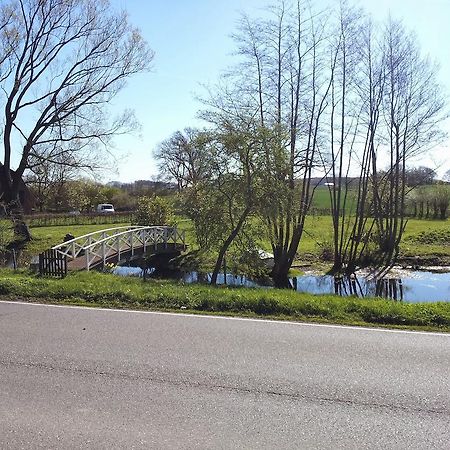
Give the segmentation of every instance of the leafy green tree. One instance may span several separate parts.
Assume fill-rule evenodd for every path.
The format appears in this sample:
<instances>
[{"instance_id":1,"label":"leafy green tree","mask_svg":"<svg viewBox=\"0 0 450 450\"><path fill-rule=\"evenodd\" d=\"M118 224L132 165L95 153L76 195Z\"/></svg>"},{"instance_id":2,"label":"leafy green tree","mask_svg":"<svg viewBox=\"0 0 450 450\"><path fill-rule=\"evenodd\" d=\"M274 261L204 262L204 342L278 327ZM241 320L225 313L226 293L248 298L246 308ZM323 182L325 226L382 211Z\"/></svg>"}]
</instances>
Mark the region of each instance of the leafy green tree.
<instances>
[{"instance_id":1,"label":"leafy green tree","mask_svg":"<svg viewBox=\"0 0 450 450\"><path fill-rule=\"evenodd\" d=\"M137 207L133 219L133 225L149 226L166 225L175 226L175 221L172 208L167 199L157 196L152 197L140 197L137 202Z\"/></svg>"},{"instance_id":2,"label":"leafy green tree","mask_svg":"<svg viewBox=\"0 0 450 450\"><path fill-rule=\"evenodd\" d=\"M445 220L447 216L447 212L450 205L450 186L443 184L438 184L433 186L429 193L430 198L432 202L434 209L434 218L438 218L442 220Z\"/></svg>"},{"instance_id":3,"label":"leafy green tree","mask_svg":"<svg viewBox=\"0 0 450 450\"><path fill-rule=\"evenodd\" d=\"M209 140L206 145L203 132L202 148L205 153L202 157L203 163L208 165L204 176L189 188L185 190L186 204L186 212L193 222L199 247L213 251L217 255L211 279L211 284L215 284L226 254L236 241L248 228L250 216L255 213L259 200L261 189L259 163L259 151L266 132L257 126L253 120L243 117L238 120L231 120L226 112L222 115L216 112L205 113L205 116L213 125L209 134Z\"/></svg>"}]
</instances>

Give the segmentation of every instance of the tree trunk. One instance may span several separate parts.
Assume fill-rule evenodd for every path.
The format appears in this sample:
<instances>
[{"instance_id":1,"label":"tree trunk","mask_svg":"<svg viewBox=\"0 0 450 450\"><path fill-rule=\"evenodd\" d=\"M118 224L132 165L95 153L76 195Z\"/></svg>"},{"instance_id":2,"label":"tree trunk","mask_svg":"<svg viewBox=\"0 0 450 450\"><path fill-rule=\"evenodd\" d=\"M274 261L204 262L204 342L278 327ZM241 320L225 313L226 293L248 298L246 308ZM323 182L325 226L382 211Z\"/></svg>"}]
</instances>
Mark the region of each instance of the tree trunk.
<instances>
[{"instance_id":1,"label":"tree trunk","mask_svg":"<svg viewBox=\"0 0 450 450\"><path fill-rule=\"evenodd\" d=\"M218 275L222 266L224 257L228 249L240 231L243 225L251 210L251 207L247 207L242 214L235 228L231 232L220 248L213 272L211 278L210 284L213 285L217 284Z\"/></svg>"},{"instance_id":2,"label":"tree trunk","mask_svg":"<svg viewBox=\"0 0 450 450\"><path fill-rule=\"evenodd\" d=\"M14 237L13 243L17 244L27 242L32 239L31 234L27 225L24 220L23 208L20 202L19 193L19 183L6 171L4 166L0 166L0 185L2 189L1 197L0 199L3 204L6 215L11 221L13 225Z\"/></svg>"},{"instance_id":3,"label":"tree trunk","mask_svg":"<svg viewBox=\"0 0 450 450\"><path fill-rule=\"evenodd\" d=\"M290 265L284 256L281 258L276 259L271 275L273 281L276 288L288 288L290 287L288 274L290 269Z\"/></svg>"}]
</instances>

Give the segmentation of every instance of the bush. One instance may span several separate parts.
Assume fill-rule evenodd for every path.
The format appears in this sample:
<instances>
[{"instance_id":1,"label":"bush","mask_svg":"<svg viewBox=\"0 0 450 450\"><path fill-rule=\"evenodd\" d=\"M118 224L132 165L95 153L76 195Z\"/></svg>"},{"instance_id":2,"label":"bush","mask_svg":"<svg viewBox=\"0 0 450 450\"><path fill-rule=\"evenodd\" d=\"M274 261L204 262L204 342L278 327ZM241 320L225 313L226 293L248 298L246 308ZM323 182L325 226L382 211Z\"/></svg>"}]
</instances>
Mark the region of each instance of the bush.
<instances>
[{"instance_id":1,"label":"bush","mask_svg":"<svg viewBox=\"0 0 450 450\"><path fill-rule=\"evenodd\" d=\"M160 225L165 225L174 226L175 222L172 209L166 199L158 196L152 197L141 197L138 199L136 211L133 217L132 224L135 225L147 226Z\"/></svg>"},{"instance_id":2,"label":"bush","mask_svg":"<svg viewBox=\"0 0 450 450\"><path fill-rule=\"evenodd\" d=\"M333 243L329 241L325 240L317 243L317 246L320 259L324 261L333 261L334 259L334 250Z\"/></svg>"},{"instance_id":3,"label":"bush","mask_svg":"<svg viewBox=\"0 0 450 450\"><path fill-rule=\"evenodd\" d=\"M431 245L444 245L446 246L450 244L450 231L446 230L438 230L434 231L423 231L415 235L407 237L405 240L420 244Z\"/></svg>"}]
</instances>

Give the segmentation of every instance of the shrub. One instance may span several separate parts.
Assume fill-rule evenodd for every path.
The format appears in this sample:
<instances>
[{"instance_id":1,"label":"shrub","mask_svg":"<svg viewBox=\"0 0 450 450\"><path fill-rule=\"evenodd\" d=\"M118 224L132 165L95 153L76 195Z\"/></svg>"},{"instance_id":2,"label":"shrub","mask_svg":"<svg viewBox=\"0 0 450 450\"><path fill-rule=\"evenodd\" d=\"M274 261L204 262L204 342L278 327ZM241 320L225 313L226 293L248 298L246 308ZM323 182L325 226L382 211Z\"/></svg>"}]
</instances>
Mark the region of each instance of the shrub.
<instances>
[{"instance_id":1,"label":"shrub","mask_svg":"<svg viewBox=\"0 0 450 450\"><path fill-rule=\"evenodd\" d=\"M331 242L327 240L316 243L317 246L320 259L324 261L333 261L334 257L334 250L332 242Z\"/></svg>"},{"instance_id":2,"label":"shrub","mask_svg":"<svg viewBox=\"0 0 450 450\"><path fill-rule=\"evenodd\" d=\"M132 224L135 225L149 226L158 225L168 225L172 226L175 225L174 215L171 207L165 198L157 196L152 197L141 197L138 199L136 211L133 217Z\"/></svg>"}]
</instances>

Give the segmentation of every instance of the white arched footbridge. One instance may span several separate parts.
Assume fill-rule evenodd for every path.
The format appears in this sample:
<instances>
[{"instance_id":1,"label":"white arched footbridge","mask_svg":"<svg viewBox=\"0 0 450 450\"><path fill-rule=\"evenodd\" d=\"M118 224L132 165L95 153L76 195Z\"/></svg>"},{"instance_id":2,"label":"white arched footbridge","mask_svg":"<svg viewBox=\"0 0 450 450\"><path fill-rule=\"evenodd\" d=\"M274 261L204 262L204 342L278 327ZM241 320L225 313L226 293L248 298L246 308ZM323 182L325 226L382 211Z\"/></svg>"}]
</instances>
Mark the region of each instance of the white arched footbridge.
<instances>
[{"instance_id":1,"label":"white arched footbridge","mask_svg":"<svg viewBox=\"0 0 450 450\"><path fill-rule=\"evenodd\" d=\"M110 262L116 263L147 254L167 254L180 252L186 249L184 230L180 232L177 228L165 226L122 226L93 232L73 239L52 247L59 255L67 258L68 266L70 270L89 270L93 268L101 267Z\"/></svg>"}]
</instances>

